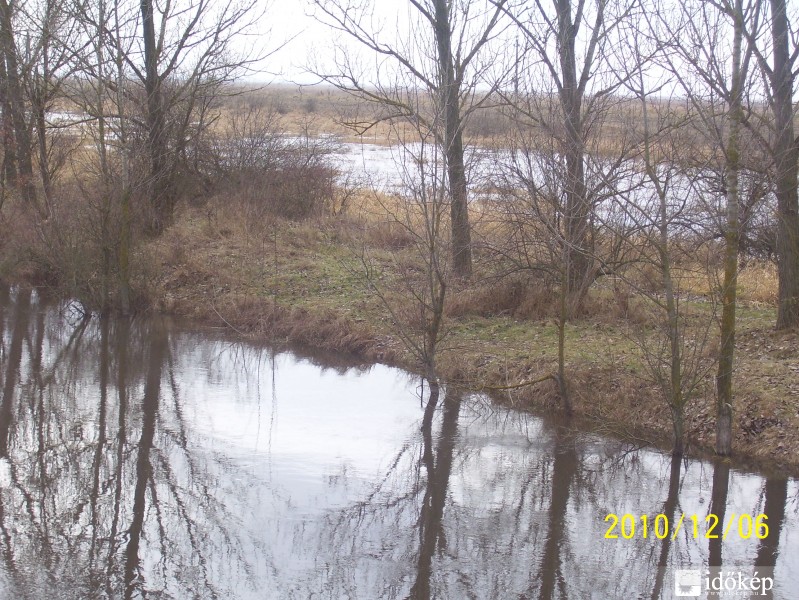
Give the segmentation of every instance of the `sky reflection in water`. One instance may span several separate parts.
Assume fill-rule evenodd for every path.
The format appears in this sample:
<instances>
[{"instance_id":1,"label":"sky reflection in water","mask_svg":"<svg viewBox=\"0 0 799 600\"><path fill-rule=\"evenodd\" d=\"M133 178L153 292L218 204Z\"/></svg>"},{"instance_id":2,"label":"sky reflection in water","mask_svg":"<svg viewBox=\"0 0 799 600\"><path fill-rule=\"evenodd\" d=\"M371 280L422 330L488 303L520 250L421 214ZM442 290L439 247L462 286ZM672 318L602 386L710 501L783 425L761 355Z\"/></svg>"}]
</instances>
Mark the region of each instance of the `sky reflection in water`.
<instances>
[{"instance_id":1,"label":"sky reflection in water","mask_svg":"<svg viewBox=\"0 0 799 600\"><path fill-rule=\"evenodd\" d=\"M360 367L286 353L274 355L268 347L240 343L221 333L189 331L159 319L132 322L84 320L66 305L52 305L26 290L0 290L2 337L0 430L0 598L140 598L672 598L674 593L673 573L657 569L711 565L776 565L776 598L789 598L799 582L796 481L761 476L702 461L673 464L668 456L648 451L628 452L624 445L589 435L571 433L542 419L489 406L484 399L445 390L430 404L429 390L414 376L382 366ZM656 515L757 514L767 510L772 534L766 539L694 540L688 528L674 539L604 539L607 512ZM429 427L422 427L426 406L433 417Z\"/></svg>"}]
</instances>

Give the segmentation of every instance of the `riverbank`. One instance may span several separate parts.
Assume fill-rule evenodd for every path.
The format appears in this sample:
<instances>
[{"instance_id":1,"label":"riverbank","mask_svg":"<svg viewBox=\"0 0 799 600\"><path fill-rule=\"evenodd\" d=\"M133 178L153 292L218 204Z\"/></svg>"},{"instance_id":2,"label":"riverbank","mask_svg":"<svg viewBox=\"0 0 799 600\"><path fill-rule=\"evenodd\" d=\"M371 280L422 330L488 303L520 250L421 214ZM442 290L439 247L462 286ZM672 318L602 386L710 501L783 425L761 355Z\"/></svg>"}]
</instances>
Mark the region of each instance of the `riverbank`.
<instances>
[{"instance_id":1,"label":"riverbank","mask_svg":"<svg viewBox=\"0 0 799 600\"><path fill-rule=\"evenodd\" d=\"M210 325L229 327L244 335L346 353L412 370L420 368L401 341L392 312L371 290L364 273L364 252L368 253L370 267L399 306L404 300L395 283L404 240L389 224L372 224L370 232L353 220L327 219L300 223L277 220L256 224L232 204L183 209L174 226L162 237L142 245L136 253L135 289L152 309ZM515 281L477 280L451 290L439 367L443 379L489 393L504 403L523 410L560 411L556 384L546 376L556 371L557 331L551 313L551 300ZM668 448L672 425L667 406L648 369L642 341L629 326L635 301L621 302L599 284L589 295L586 315L567 326L566 364L576 419L603 433ZM758 466L799 468L799 348L797 332L774 332L774 307L756 298L763 291L747 281L764 273L743 273L735 376L734 451L737 458ZM715 419L713 355L717 347L715 325L696 365L706 368L685 411L689 453L713 452ZM701 299L683 301L684 307L701 315L706 309Z\"/></svg>"}]
</instances>

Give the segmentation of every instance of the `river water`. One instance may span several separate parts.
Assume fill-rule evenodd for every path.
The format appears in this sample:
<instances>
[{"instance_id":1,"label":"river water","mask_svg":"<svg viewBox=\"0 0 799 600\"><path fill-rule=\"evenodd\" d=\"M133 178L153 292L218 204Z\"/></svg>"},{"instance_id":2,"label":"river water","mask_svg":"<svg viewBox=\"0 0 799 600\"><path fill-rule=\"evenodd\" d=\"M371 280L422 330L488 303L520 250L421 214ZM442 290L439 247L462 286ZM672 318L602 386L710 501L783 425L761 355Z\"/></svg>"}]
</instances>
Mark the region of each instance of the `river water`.
<instances>
[{"instance_id":1,"label":"river water","mask_svg":"<svg viewBox=\"0 0 799 600\"><path fill-rule=\"evenodd\" d=\"M793 598L799 582L798 482L778 475L766 477L723 464L696 460L671 462L670 456L568 429L549 419L497 408L481 397L444 389L434 406L417 376L380 365L360 365L334 357L274 351L266 346L242 342L222 331L193 330L159 318L125 321L84 319L75 305L50 302L25 289L0 290L2 337L0 428L0 599L172 598L176 599L439 598L675 598L676 569L704 570L710 564L773 571L774 589L764 597ZM605 539L608 513L635 515L638 528L630 538ZM706 518L711 513L735 525L726 539L706 539ZM739 515L768 514L769 535L759 540ZM674 535L656 536L651 528L657 514L667 515L672 530L683 513L686 524ZM648 536L643 538L640 515L651 518ZM695 539L690 515L697 515L698 531Z\"/></svg>"}]
</instances>

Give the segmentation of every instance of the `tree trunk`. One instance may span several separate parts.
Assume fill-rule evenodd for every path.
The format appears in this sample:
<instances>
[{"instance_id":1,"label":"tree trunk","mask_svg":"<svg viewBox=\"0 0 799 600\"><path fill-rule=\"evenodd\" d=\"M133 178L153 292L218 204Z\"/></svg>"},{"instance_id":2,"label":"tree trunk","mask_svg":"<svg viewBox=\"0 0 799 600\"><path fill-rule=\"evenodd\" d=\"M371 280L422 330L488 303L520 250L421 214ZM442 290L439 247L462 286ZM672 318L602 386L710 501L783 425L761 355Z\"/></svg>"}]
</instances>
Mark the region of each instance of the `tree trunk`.
<instances>
[{"instance_id":1,"label":"tree trunk","mask_svg":"<svg viewBox=\"0 0 799 600\"><path fill-rule=\"evenodd\" d=\"M564 256L565 268L562 273L559 296L559 312L557 324L558 330L558 365L557 380L559 392L564 411L567 416L572 416L573 412L567 379L565 372L565 348L566 344L565 331L569 316L568 307L568 256Z\"/></svg>"},{"instance_id":2,"label":"tree trunk","mask_svg":"<svg viewBox=\"0 0 799 600\"><path fill-rule=\"evenodd\" d=\"M12 9L7 0L0 0L0 42L5 60L8 102L11 113L11 120L13 124L18 172L18 184L27 205L36 208L37 204L37 198L33 172L32 149L31 140L25 117L25 108L22 88L19 77L17 56L13 28Z\"/></svg>"},{"instance_id":3,"label":"tree trunk","mask_svg":"<svg viewBox=\"0 0 799 600\"><path fill-rule=\"evenodd\" d=\"M49 141L47 136L46 119L47 98L52 86L52 75L50 65L51 38L53 34L50 29L53 5L49 1L46 6L46 12L43 18L41 37L41 74L37 66L34 70L30 94L31 111L37 135L36 142L38 154L38 163L44 201L44 214L49 216L52 197L52 190L49 155Z\"/></svg>"},{"instance_id":4,"label":"tree trunk","mask_svg":"<svg viewBox=\"0 0 799 600\"><path fill-rule=\"evenodd\" d=\"M799 198L797 192L797 163L799 159L799 149L794 138L793 113L793 103L794 79L789 51L789 33L785 0L771 0L772 18L772 33L774 52L774 66L772 82L776 137L774 150L778 223L777 250L779 283L778 288L779 307L776 326L779 330L799 325Z\"/></svg>"},{"instance_id":5,"label":"tree trunk","mask_svg":"<svg viewBox=\"0 0 799 600\"><path fill-rule=\"evenodd\" d=\"M5 59L5 54L2 50L2 46L0 43L0 92L3 96L0 100L0 106L2 109L2 130L3 160L2 171L3 181L12 187L17 187L17 172L16 143L14 137L14 132L12 114L9 98L8 81L6 74Z\"/></svg>"},{"instance_id":6,"label":"tree trunk","mask_svg":"<svg viewBox=\"0 0 799 600\"><path fill-rule=\"evenodd\" d=\"M743 17L742 0L736 0L733 17L734 23L732 85L729 103L729 133L726 151L726 223L724 235L725 239L725 269L722 294L721 343L716 381L717 395L716 453L727 457L731 452L732 428L732 376L734 356L736 321L736 302L739 244L739 218L738 214L739 200L740 137L740 128L743 118L741 102L742 90L742 78L741 63L742 59Z\"/></svg>"},{"instance_id":7,"label":"tree trunk","mask_svg":"<svg viewBox=\"0 0 799 600\"><path fill-rule=\"evenodd\" d=\"M686 399L683 394L682 369L682 360L679 316L670 264L670 259L668 247L668 224L665 197L661 195L660 205L661 217L661 237L660 244L661 266L665 294L668 329L668 335L670 346L670 404L672 413L673 435L673 446L672 455L677 456L682 456L684 452L684 408Z\"/></svg>"},{"instance_id":8,"label":"tree trunk","mask_svg":"<svg viewBox=\"0 0 799 600\"><path fill-rule=\"evenodd\" d=\"M463 143L459 123L460 119L458 115L457 99L455 99L455 110L447 110L457 114L448 118L448 133L457 128L451 142L447 145L447 167L450 186L451 204L450 208L451 216L453 270L457 276L465 279L471 277L472 271L472 259L470 225L468 213L468 203L467 184L465 172Z\"/></svg>"},{"instance_id":9,"label":"tree trunk","mask_svg":"<svg viewBox=\"0 0 799 600\"><path fill-rule=\"evenodd\" d=\"M121 204L121 219L120 236L117 249L118 253L118 281L119 303L120 311L125 315L129 314L131 310L130 267L131 227L130 202L130 194L126 186L122 193Z\"/></svg>"},{"instance_id":10,"label":"tree trunk","mask_svg":"<svg viewBox=\"0 0 799 600\"><path fill-rule=\"evenodd\" d=\"M171 188L167 157L168 147L166 136L166 121L163 102L162 84L158 71L158 63L159 55L156 43L153 4L152 0L141 0L142 25L145 60L145 91L147 95L147 119L150 167L149 196L153 213L150 228L153 233L162 233L171 217L174 204L174 194Z\"/></svg>"},{"instance_id":11,"label":"tree trunk","mask_svg":"<svg viewBox=\"0 0 799 600\"><path fill-rule=\"evenodd\" d=\"M435 35L437 44L440 82L440 94L443 105L445 130L443 135L444 151L447 161L447 174L450 190L450 200L453 270L458 277L469 278L472 273L472 259L470 226L468 214L468 194L465 167L459 97L460 82L456 80L451 44L450 16L447 0L434 0L435 16Z\"/></svg>"},{"instance_id":12,"label":"tree trunk","mask_svg":"<svg viewBox=\"0 0 799 600\"><path fill-rule=\"evenodd\" d=\"M122 61L118 59L115 62L117 66L116 83L117 105L120 111L120 126L118 130L119 140L122 147L127 149L121 153L121 165L120 220L121 218L117 252L119 307L123 314L129 314L131 310L130 267L130 255L132 239L130 158L127 129L123 112L126 79ZM102 55L103 46L101 42L98 46L98 63L104 63ZM105 143L102 143L102 160L107 164L107 158L105 152ZM98 97L98 106L103 107L103 97L101 93ZM117 57L121 56L122 49L116 46L115 53ZM101 12L105 14L105 2L100 2Z\"/></svg>"},{"instance_id":13,"label":"tree trunk","mask_svg":"<svg viewBox=\"0 0 799 600\"><path fill-rule=\"evenodd\" d=\"M669 401L672 413L673 435L673 446L672 455L677 456L682 456L684 452L684 410L686 398L683 394L681 338L679 314L671 268L669 245L669 226L667 199L664 189L658 184L660 221L659 226L660 230L659 251L661 272L663 283L666 307L667 328L670 347L670 380ZM645 104L644 111L645 128L648 137L648 124ZM646 150L646 162L648 166L652 164L649 155L649 146Z\"/></svg>"},{"instance_id":14,"label":"tree trunk","mask_svg":"<svg viewBox=\"0 0 799 600\"><path fill-rule=\"evenodd\" d=\"M39 168L45 205L44 209L47 214L51 205L52 195L52 184L50 175L48 155L48 143L46 129L46 118L44 106L40 106L35 109L35 116L39 157Z\"/></svg>"},{"instance_id":15,"label":"tree trunk","mask_svg":"<svg viewBox=\"0 0 799 600\"><path fill-rule=\"evenodd\" d=\"M565 242L569 256L568 288L570 316L579 309L590 282L589 213L585 180L581 90L577 82L576 45L577 30L572 21L571 0L557 0L558 48L562 80L559 98L564 120L565 137L563 149L566 163L565 202Z\"/></svg>"},{"instance_id":16,"label":"tree trunk","mask_svg":"<svg viewBox=\"0 0 799 600\"><path fill-rule=\"evenodd\" d=\"M662 183L657 171L657 166L652 157L650 146L652 139L649 124L648 102L643 85L643 73L639 70L641 82L641 107L644 135L643 155L646 173L658 195L658 238L657 248L664 295L670 366L669 389L665 391L671 411L673 431L673 443L672 456L679 457L684 454L684 409L687 398L683 393L682 348L681 341L680 318L671 265L669 219L666 187Z\"/></svg>"}]
</instances>

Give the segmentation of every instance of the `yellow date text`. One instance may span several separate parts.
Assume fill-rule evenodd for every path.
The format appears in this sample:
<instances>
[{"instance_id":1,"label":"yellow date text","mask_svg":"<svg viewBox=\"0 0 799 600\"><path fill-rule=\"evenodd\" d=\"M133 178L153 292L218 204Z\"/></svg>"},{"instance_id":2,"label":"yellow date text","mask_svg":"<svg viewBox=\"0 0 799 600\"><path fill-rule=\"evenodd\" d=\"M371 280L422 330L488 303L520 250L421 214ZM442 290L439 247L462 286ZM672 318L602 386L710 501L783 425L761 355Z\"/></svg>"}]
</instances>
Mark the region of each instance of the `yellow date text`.
<instances>
[{"instance_id":1,"label":"yellow date text","mask_svg":"<svg viewBox=\"0 0 799 600\"><path fill-rule=\"evenodd\" d=\"M670 536L673 541L683 530L685 535L694 539L726 539L730 536L736 536L742 539L765 539L769 533L766 514L753 515L732 513L722 519L714 514L701 515L681 513L670 518L666 514L648 515L635 515L628 513L622 514L608 513L604 520L608 524L604 537L608 539L632 539L636 537L663 539Z\"/></svg>"}]
</instances>

